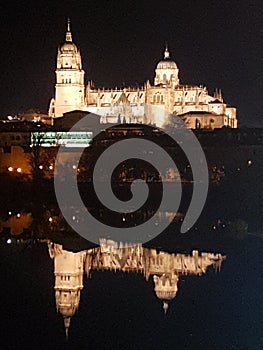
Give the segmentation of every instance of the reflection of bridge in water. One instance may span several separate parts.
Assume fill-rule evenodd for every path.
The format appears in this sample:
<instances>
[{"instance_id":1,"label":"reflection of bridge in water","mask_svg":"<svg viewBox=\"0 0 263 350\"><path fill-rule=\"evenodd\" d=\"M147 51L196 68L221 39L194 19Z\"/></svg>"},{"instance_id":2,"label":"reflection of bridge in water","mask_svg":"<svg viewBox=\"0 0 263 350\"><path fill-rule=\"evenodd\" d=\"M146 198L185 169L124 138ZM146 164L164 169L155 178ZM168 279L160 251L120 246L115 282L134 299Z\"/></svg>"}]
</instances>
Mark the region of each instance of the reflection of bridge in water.
<instances>
[{"instance_id":1,"label":"reflection of bridge in water","mask_svg":"<svg viewBox=\"0 0 263 350\"><path fill-rule=\"evenodd\" d=\"M193 250L191 255L183 254L172 254L157 250L144 248L140 245L130 246L121 244L118 246L114 241L101 240L100 247L74 253L63 249L61 245L49 242L49 249L50 257L54 259L55 288L56 304L57 310L63 315L66 334L68 333L71 318L75 313L79 305L80 299L80 293L83 287L83 276L85 271L89 277L92 270L106 270L142 273L147 281L152 274L153 276L156 296L163 301L163 307L165 314L168 309L168 302L176 296L178 288L177 286L180 275L200 275L204 274L209 266L213 266L218 271L224 258L221 254L205 253L199 254L198 250Z\"/></svg>"}]
</instances>

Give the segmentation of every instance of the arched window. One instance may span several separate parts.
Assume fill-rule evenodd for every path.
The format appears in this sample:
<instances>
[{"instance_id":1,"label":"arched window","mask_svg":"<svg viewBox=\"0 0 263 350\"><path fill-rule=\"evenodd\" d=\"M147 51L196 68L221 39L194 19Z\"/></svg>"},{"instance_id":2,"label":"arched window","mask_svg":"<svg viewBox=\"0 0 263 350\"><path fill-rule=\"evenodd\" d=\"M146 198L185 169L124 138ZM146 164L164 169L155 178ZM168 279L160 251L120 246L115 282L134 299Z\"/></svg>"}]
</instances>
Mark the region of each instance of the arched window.
<instances>
[{"instance_id":1,"label":"arched window","mask_svg":"<svg viewBox=\"0 0 263 350\"><path fill-rule=\"evenodd\" d=\"M166 74L163 74L163 81L166 81Z\"/></svg>"},{"instance_id":2,"label":"arched window","mask_svg":"<svg viewBox=\"0 0 263 350\"><path fill-rule=\"evenodd\" d=\"M160 98L161 103L163 103L163 95L161 95Z\"/></svg>"},{"instance_id":3,"label":"arched window","mask_svg":"<svg viewBox=\"0 0 263 350\"><path fill-rule=\"evenodd\" d=\"M160 103L160 95L157 95L157 103Z\"/></svg>"},{"instance_id":4,"label":"arched window","mask_svg":"<svg viewBox=\"0 0 263 350\"><path fill-rule=\"evenodd\" d=\"M154 95L153 98L153 103L156 103L156 95Z\"/></svg>"},{"instance_id":5,"label":"arched window","mask_svg":"<svg viewBox=\"0 0 263 350\"><path fill-rule=\"evenodd\" d=\"M199 120L197 119L196 118L195 127L196 129L200 129L201 128L201 124Z\"/></svg>"}]
</instances>

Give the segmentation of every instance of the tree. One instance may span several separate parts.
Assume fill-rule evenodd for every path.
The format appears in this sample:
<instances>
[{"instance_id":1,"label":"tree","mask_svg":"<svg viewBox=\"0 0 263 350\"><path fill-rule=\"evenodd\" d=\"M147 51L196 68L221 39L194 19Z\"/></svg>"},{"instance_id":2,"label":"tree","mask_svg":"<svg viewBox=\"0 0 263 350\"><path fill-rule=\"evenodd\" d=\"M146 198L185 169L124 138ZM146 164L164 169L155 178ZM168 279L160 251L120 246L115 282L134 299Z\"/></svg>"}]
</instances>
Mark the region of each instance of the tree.
<instances>
[{"instance_id":1,"label":"tree","mask_svg":"<svg viewBox=\"0 0 263 350\"><path fill-rule=\"evenodd\" d=\"M31 173L32 179L34 183L38 183L42 180L46 178L47 179L53 177L54 173L54 169L56 156L58 151L58 146L56 145L49 147L42 147L44 137L44 133L33 133L31 141L31 150L29 158L29 162L31 167Z\"/></svg>"}]
</instances>

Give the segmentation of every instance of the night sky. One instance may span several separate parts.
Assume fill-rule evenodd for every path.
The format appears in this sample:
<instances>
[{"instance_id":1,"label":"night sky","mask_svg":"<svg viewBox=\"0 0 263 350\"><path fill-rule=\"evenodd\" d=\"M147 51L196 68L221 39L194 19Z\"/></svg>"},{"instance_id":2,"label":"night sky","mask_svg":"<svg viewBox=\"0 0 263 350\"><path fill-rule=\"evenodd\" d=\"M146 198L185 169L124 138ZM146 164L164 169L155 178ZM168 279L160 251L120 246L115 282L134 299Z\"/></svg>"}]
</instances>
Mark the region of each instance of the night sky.
<instances>
[{"instance_id":1,"label":"night sky","mask_svg":"<svg viewBox=\"0 0 263 350\"><path fill-rule=\"evenodd\" d=\"M156 64L162 58L165 42L168 42L171 55L180 70L179 76L182 84L206 85L211 95L215 88L221 88L225 102L237 107L239 126L263 126L262 109L262 98L263 4L261 0L217 1L210 0L130 1L121 0L107 1L41 1L11 1L1 1L1 74L0 117L24 111L30 108L34 108L47 112L50 99L54 94L56 56L58 44L64 41L67 17L71 17L73 41L80 47L86 82L91 79L97 87L135 86L142 85L148 78L152 83Z\"/></svg>"}]
</instances>

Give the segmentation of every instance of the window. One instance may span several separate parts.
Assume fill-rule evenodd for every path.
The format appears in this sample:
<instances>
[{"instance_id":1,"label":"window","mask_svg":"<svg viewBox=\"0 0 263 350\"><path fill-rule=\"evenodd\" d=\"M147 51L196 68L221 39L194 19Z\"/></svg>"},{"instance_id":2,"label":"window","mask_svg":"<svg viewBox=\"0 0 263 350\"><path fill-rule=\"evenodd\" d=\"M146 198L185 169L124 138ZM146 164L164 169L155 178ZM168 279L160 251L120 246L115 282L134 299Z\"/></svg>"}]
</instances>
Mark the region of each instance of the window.
<instances>
[{"instance_id":1,"label":"window","mask_svg":"<svg viewBox=\"0 0 263 350\"><path fill-rule=\"evenodd\" d=\"M199 120L197 118L195 124L196 129L200 129L201 128L201 124Z\"/></svg>"}]
</instances>

